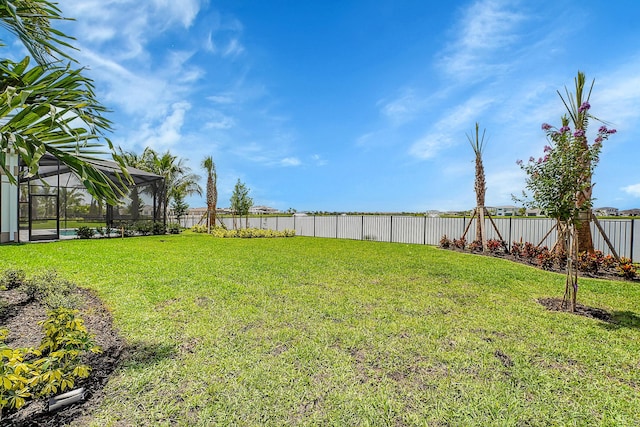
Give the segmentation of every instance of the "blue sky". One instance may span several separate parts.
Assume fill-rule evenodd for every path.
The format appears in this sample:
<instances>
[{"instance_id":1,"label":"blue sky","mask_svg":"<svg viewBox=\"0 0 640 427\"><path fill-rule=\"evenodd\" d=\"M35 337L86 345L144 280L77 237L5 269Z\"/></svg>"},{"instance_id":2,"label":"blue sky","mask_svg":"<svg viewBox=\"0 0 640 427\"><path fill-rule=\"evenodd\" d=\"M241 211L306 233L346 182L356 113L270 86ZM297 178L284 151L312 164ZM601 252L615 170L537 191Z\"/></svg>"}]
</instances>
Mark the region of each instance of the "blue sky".
<instances>
[{"instance_id":1,"label":"blue sky","mask_svg":"<svg viewBox=\"0 0 640 427\"><path fill-rule=\"evenodd\" d=\"M546 139L540 123L559 124L564 109L556 91L571 86L578 69L596 81L591 100L591 112L619 131L606 142L595 177L595 206L640 207L640 28L637 24L640 6L635 0L472 1L380 0L321 1L171 0L59 0L64 15L77 19L59 28L77 38L77 58L95 81L98 97L113 112L108 116L114 123L113 142L125 149L140 152L147 146L184 157L193 170L205 177L199 165L204 156L213 155L218 171L219 206L227 206L237 178L246 183L256 204L284 209L336 211L411 211L468 209L474 206L474 156L466 137L477 121L489 136L484 154L488 205L512 205L511 195L524 189L524 177L515 161L541 155ZM205 206L204 198L189 198L191 207Z\"/></svg>"}]
</instances>

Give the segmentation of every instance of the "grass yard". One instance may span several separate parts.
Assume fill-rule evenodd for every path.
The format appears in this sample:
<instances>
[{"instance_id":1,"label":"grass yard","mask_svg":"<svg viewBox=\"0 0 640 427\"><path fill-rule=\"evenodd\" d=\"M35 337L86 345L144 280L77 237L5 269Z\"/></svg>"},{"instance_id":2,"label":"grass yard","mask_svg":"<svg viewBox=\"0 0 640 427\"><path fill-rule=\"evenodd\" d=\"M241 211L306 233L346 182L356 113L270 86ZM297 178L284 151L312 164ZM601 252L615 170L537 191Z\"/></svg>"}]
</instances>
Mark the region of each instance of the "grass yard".
<instances>
[{"instance_id":1,"label":"grass yard","mask_svg":"<svg viewBox=\"0 0 640 427\"><path fill-rule=\"evenodd\" d=\"M62 276L97 291L112 312L119 331L136 353L125 359L105 388L106 397L94 411L92 426L184 425L333 425L337 426L468 425L640 425L640 286L624 282L580 279L579 303L611 311L620 323L615 325L575 315L547 311L535 301L541 297L562 297L564 276L497 259L446 251L426 246L297 237L286 239L219 239L188 233L182 235L122 239L82 240L0 247L1 268L21 268L31 273L54 266Z\"/></svg>"}]
</instances>

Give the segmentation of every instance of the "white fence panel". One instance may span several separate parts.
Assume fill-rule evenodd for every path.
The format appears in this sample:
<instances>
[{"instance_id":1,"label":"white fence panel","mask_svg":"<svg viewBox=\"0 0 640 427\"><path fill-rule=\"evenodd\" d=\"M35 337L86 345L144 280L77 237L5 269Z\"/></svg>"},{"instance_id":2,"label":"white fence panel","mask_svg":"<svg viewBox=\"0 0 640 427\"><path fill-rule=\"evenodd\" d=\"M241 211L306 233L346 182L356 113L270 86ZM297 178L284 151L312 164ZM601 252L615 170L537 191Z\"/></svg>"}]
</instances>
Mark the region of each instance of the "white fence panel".
<instances>
[{"instance_id":1,"label":"white fence panel","mask_svg":"<svg viewBox=\"0 0 640 427\"><path fill-rule=\"evenodd\" d=\"M363 234L363 240L385 241L389 243L391 235L391 216L383 216L371 215L369 216L363 216L362 230Z\"/></svg>"},{"instance_id":2,"label":"white fence panel","mask_svg":"<svg viewBox=\"0 0 640 427\"><path fill-rule=\"evenodd\" d=\"M315 218L315 236L318 237L335 238L337 234L337 216L319 216Z\"/></svg>"},{"instance_id":3,"label":"white fence panel","mask_svg":"<svg viewBox=\"0 0 640 427\"><path fill-rule=\"evenodd\" d=\"M364 216L339 216L337 220L337 238L363 240L363 226Z\"/></svg>"},{"instance_id":4,"label":"white fence panel","mask_svg":"<svg viewBox=\"0 0 640 427\"><path fill-rule=\"evenodd\" d=\"M424 244L424 237L425 217L408 216L393 216L391 219L391 240L394 242L403 243Z\"/></svg>"}]
</instances>

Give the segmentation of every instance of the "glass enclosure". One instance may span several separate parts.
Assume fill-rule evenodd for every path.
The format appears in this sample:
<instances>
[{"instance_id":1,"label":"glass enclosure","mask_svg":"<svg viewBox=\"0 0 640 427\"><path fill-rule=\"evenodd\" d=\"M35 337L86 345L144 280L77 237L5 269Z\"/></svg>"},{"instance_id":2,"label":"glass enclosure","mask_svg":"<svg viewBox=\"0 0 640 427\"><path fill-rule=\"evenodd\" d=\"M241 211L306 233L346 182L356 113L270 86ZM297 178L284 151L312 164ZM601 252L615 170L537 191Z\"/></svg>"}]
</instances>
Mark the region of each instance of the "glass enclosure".
<instances>
[{"instance_id":1,"label":"glass enclosure","mask_svg":"<svg viewBox=\"0 0 640 427\"><path fill-rule=\"evenodd\" d=\"M123 225L144 221L162 221L162 216L154 215L158 210L155 192L160 176L129 168L135 184L126 188L127 196L122 199L120 206L110 206L90 195L78 177L51 156L44 156L40 163L39 175L28 177L26 168L22 165L20 178L18 207L19 213L19 241L55 240L65 236L74 236L77 228L85 226L106 233ZM108 161L97 165L107 174L116 170L116 166Z\"/></svg>"}]
</instances>

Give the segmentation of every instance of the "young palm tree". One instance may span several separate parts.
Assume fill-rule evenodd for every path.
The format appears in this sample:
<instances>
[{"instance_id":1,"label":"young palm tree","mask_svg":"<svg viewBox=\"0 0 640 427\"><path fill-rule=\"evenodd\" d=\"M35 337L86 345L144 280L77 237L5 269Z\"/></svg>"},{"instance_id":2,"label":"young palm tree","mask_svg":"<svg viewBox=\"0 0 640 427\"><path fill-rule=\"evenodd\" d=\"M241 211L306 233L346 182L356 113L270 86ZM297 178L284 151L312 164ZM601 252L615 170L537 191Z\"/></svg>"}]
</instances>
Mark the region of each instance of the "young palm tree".
<instances>
[{"instance_id":1,"label":"young palm tree","mask_svg":"<svg viewBox=\"0 0 640 427\"><path fill-rule=\"evenodd\" d=\"M476 241L483 243L483 251L485 247L486 235L484 228L485 196L486 196L486 185L485 174L482 159L482 152L484 148L484 141L486 129L484 131L481 138L479 134L479 124L476 122L475 129L475 135L472 137L467 134L467 137L475 154L475 189L477 205L476 208L476 213L478 216L478 225L476 228Z\"/></svg>"},{"instance_id":2,"label":"young palm tree","mask_svg":"<svg viewBox=\"0 0 640 427\"><path fill-rule=\"evenodd\" d=\"M206 195L208 215L208 228L215 227L216 222L217 195L217 176L215 164L212 157L208 155L202 162L202 166L207 172L207 178Z\"/></svg>"}]
</instances>

